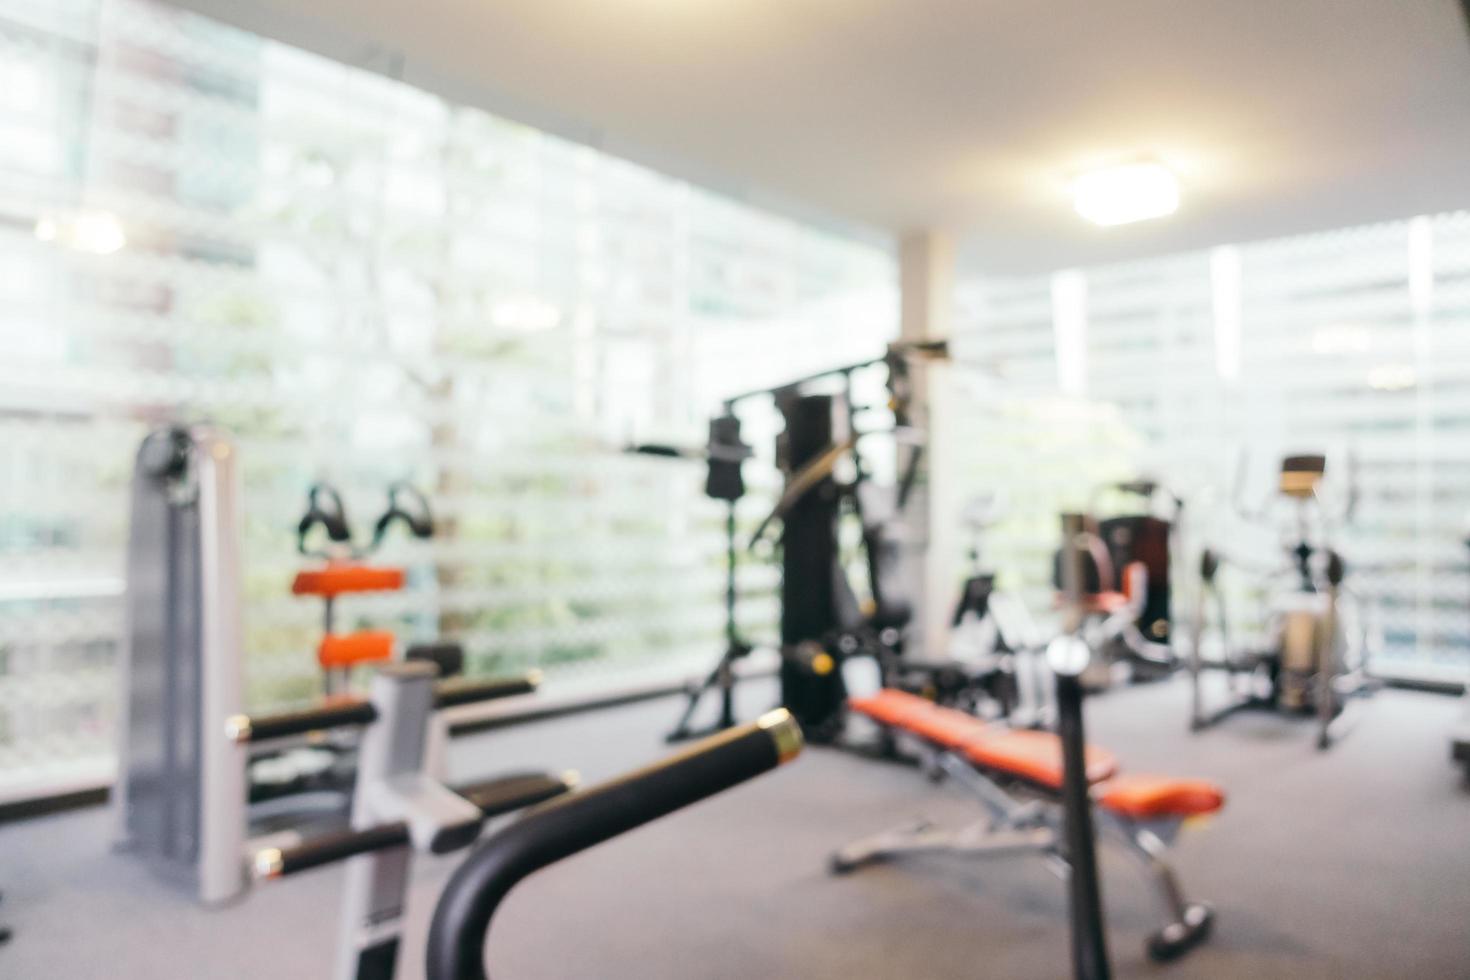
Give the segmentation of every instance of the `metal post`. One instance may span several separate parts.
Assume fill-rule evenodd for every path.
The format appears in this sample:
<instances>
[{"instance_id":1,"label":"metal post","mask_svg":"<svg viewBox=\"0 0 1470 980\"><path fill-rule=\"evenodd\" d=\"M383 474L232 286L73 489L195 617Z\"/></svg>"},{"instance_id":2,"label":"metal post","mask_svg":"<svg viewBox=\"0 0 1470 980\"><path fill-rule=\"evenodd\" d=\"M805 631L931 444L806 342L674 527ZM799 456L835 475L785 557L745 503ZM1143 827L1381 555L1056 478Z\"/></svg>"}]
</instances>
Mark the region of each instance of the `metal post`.
<instances>
[{"instance_id":1,"label":"metal post","mask_svg":"<svg viewBox=\"0 0 1470 980\"><path fill-rule=\"evenodd\" d=\"M1191 729L1197 731L1205 726L1201 686L1201 676L1204 669L1203 648L1207 612L1206 608L1215 586L1215 576L1218 571L1218 561L1209 549L1205 549L1201 557L1201 571L1199 591L1193 625L1190 657L1191 715Z\"/></svg>"},{"instance_id":2,"label":"metal post","mask_svg":"<svg viewBox=\"0 0 1470 980\"><path fill-rule=\"evenodd\" d=\"M1063 538L1061 567L1066 631L1048 646L1048 661L1056 677L1058 728L1063 754L1063 778L1062 795L1065 837L1067 848L1072 957L1075 977L1079 980L1106 980L1110 977L1102 900L1095 850L1096 837L1086 768L1081 676L1091 660L1091 651L1075 633L1082 621L1081 601L1083 572L1079 541L1084 528L1083 514L1063 514L1062 519Z\"/></svg>"},{"instance_id":3,"label":"metal post","mask_svg":"<svg viewBox=\"0 0 1470 980\"><path fill-rule=\"evenodd\" d=\"M1064 767L1062 791L1065 835L1070 872L1068 876L1072 956L1075 976L1080 980L1106 980L1110 976L1101 892L1095 850L1095 837L1085 759L1085 739L1082 712L1083 691L1079 675L1090 657L1085 645L1076 637L1062 636L1053 642L1049 657L1057 677L1058 729L1062 744Z\"/></svg>"},{"instance_id":4,"label":"metal post","mask_svg":"<svg viewBox=\"0 0 1470 980\"><path fill-rule=\"evenodd\" d=\"M733 661L737 650L742 647L736 618L737 604L737 568L738 556L736 514L736 502L732 500L727 503L726 528L726 581L725 604L727 649L718 667L720 671L721 709L719 725L721 729L735 727L733 696L735 682Z\"/></svg>"},{"instance_id":5,"label":"metal post","mask_svg":"<svg viewBox=\"0 0 1470 980\"><path fill-rule=\"evenodd\" d=\"M431 663L410 661L384 665L373 676L370 697L378 718L364 733L360 747L356 789L353 802L352 828L364 831L380 823L370 788L398 777L411 777L421 773L429 718L432 712L436 669ZM347 864L337 972L338 980L365 980L393 975L398 952L404 901L408 883L412 846L406 844L350 858Z\"/></svg>"},{"instance_id":6,"label":"metal post","mask_svg":"<svg viewBox=\"0 0 1470 980\"><path fill-rule=\"evenodd\" d=\"M1334 719L1336 704L1335 678L1338 672L1337 633L1339 628L1338 605L1341 584L1344 576L1345 566L1340 556L1334 551L1328 550L1328 558L1326 604L1323 612L1317 662L1318 680L1317 702L1318 730L1317 748L1322 751L1330 747L1332 738L1331 727Z\"/></svg>"},{"instance_id":7,"label":"metal post","mask_svg":"<svg viewBox=\"0 0 1470 980\"><path fill-rule=\"evenodd\" d=\"M1060 562L1063 622L1062 630L1066 634L1073 634L1080 628L1083 618L1081 599L1083 591L1083 566L1079 540L1085 529L1085 515L1074 513L1065 513L1061 515L1062 533L1062 553Z\"/></svg>"},{"instance_id":8,"label":"metal post","mask_svg":"<svg viewBox=\"0 0 1470 980\"><path fill-rule=\"evenodd\" d=\"M241 620L239 480L233 443L224 433L206 426L192 430L198 478L201 630L199 727L201 734L198 875L200 899L209 904L235 898L244 888L248 791L247 778L248 750L226 736L226 721L243 710L243 629Z\"/></svg>"}]
</instances>

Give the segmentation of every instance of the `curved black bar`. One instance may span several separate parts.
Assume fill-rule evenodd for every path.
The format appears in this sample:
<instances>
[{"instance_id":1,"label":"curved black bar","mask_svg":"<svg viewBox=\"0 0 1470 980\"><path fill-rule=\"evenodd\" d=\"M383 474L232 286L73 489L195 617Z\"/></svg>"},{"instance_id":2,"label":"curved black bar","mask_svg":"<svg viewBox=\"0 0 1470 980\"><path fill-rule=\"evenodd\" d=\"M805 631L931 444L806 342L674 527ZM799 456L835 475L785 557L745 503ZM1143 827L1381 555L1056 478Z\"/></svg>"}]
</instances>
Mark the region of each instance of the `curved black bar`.
<instances>
[{"instance_id":1,"label":"curved black bar","mask_svg":"<svg viewBox=\"0 0 1470 980\"><path fill-rule=\"evenodd\" d=\"M425 495L407 481L397 481L388 487L388 507L375 523L372 539L365 551L371 553L378 550L393 524L402 522L413 537L426 541L433 536L435 526L431 510ZM401 497L407 498L408 504L404 505Z\"/></svg>"},{"instance_id":2,"label":"curved black bar","mask_svg":"<svg viewBox=\"0 0 1470 980\"><path fill-rule=\"evenodd\" d=\"M447 885L436 908L428 939L427 976L431 980L486 980L484 948L492 916L503 898L517 882L539 869L770 770L801 751L801 730L789 713L780 708L752 724L715 735L670 758L597 787L549 803L493 837L464 862Z\"/></svg>"},{"instance_id":3,"label":"curved black bar","mask_svg":"<svg viewBox=\"0 0 1470 980\"><path fill-rule=\"evenodd\" d=\"M331 484L319 482L309 487L307 510L300 520L297 530L297 540L298 552L306 556L321 557L326 553L311 550L307 546L307 538L312 528L320 524L331 542L351 546L351 531L340 494Z\"/></svg>"}]
</instances>

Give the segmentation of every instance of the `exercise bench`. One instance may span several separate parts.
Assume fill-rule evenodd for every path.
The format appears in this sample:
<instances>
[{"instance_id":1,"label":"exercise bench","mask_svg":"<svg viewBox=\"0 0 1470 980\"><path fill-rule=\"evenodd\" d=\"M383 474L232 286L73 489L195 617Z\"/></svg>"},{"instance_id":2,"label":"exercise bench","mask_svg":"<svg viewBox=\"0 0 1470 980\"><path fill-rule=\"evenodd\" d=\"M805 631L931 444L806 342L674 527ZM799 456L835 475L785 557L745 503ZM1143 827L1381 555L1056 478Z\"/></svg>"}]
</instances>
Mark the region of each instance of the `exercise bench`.
<instances>
[{"instance_id":1,"label":"exercise bench","mask_svg":"<svg viewBox=\"0 0 1470 980\"><path fill-rule=\"evenodd\" d=\"M1008 728L899 690L885 689L874 695L849 699L849 708L881 725L889 736L903 736L918 743L936 772L949 776L975 794L987 811L986 818L956 830L943 830L922 821L883 832L846 845L832 856L832 871L843 874L869 862L914 853L946 853L979 857L1032 853L1042 856L1054 872L1065 878L1069 873L1062 814L1063 757L1060 738L1049 732ZM1153 959L1162 961L1181 956L1208 936L1214 912L1207 904L1188 902L1164 854L1186 820L1215 812L1224 805L1224 793L1209 781L1146 775L1118 775L1119 761L1105 749L1088 745L1083 758L1101 835L1116 843L1143 868L1164 909L1167 923L1147 939L1146 950Z\"/></svg>"}]
</instances>

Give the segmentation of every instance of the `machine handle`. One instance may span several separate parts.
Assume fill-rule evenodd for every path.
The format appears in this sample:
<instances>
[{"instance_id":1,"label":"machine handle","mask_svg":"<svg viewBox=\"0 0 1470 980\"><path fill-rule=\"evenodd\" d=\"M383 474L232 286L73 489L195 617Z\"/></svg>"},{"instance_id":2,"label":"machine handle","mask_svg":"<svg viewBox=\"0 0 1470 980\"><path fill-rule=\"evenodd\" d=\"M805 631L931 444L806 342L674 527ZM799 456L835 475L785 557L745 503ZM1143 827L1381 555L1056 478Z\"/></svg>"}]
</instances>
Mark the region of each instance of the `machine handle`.
<instances>
[{"instance_id":1,"label":"machine handle","mask_svg":"<svg viewBox=\"0 0 1470 980\"><path fill-rule=\"evenodd\" d=\"M238 743L264 741L331 728L355 725L361 726L373 723L378 717L376 709L366 700L355 699L340 703L298 711L253 717L242 715L232 716L226 723L226 736Z\"/></svg>"},{"instance_id":2,"label":"machine handle","mask_svg":"<svg viewBox=\"0 0 1470 980\"><path fill-rule=\"evenodd\" d=\"M317 836L291 847L267 848L257 853L253 862L255 876L264 879L274 879L374 851L412 844L411 829L406 821L396 821L362 829L350 829ZM576 785L577 777L573 772L557 775L525 773L456 788L455 792L479 809L486 820L551 799L571 791Z\"/></svg>"},{"instance_id":3,"label":"machine handle","mask_svg":"<svg viewBox=\"0 0 1470 980\"><path fill-rule=\"evenodd\" d=\"M264 741L337 727L370 725L377 720L377 711L368 700L354 699L334 704L297 711L254 717L239 714L226 721L226 736L238 743ZM434 708L439 709L535 692L541 680L540 671L532 671L520 677L472 682L456 681L437 685L434 694Z\"/></svg>"},{"instance_id":4,"label":"machine handle","mask_svg":"<svg viewBox=\"0 0 1470 980\"><path fill-rule=\"evenodd\" d=\"M536 692L541 680L541 672L533 670L520 677L495 679L480 681L455 681L436 685L434 696L434 708L440 709Z\"/></svg>"},{"instance_id":5,"label":"machine handle","mask_svg":"<svg viewBox=\"0 0 1470 980\"><path fill-rule=\"evenodd\" d=\"M307 539L311 530L319 525L323 528L329 541L335 544L346 546L349 551L356 552L352 545L350 527L340 493L332 485L320 481L309 488L307 510L298 523L297 532L297 542L298 552L306 556L323 557L328 553L315 551L308 548Z\"/></svg>"},{"instance_id":6,"label":"machine handle","mask_svg":"<svg viewBox=\"0 0 1470 980\"><path fill-rule=\"evenodd\" d=\"M399 846L406 846L411 843L410 830L406 822L401 821L358 830L348 830L319 836L290 848L268 848L257 853L253 861L256 878L273 879L308 870L330 863L378 850Z\"/></svg>"},{"instance_id":7,"label":"machine handle","mask_svg":"<svg viewBox=\"0 0 1470 980\"><path fill-rule=\"evenodd\" d=\"M377 551L381 546L393 524L401 522L406 526L412 537L422 540L428 540L433 536L435 525L430 506L424 494L406 481L397 481L389 486L387 493L388 499L387 509L376 521L371 542L364 552L369 553ZM406 498L408 502L406 506L402 498Z\"/></svg>"},{"instance_id":8,"label":"machine handle","mask_svg":"<svg viewBox=\"0 0 1470 980\"><path fill-rule=\"evenodd\" d=\"M493 913L514 884L539 869L775 768L798 754L802 746L801 730L788 711L779 708L752 724L717 734L670 758L587 791L550 802L493 837L462 864L443 891L435 911L428 940L427 971L428 980L485 980L484 949Z\"/></svg>"}]
</instances>

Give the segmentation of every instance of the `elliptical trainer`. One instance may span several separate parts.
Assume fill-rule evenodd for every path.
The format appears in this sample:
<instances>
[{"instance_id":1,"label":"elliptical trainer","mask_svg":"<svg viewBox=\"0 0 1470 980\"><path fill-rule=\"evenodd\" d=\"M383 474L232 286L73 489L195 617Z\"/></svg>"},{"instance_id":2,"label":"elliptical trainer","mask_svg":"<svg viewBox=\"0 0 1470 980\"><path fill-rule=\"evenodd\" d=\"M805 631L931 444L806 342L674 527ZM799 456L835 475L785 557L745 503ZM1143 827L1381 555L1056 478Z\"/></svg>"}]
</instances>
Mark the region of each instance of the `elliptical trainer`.
<instances>
[{"instance_id":1,"label":"elliptical trainer","mask_svg":"<svg viewBox=\"0 0 1470 980\"><path fill-rule=\"evenodd\" d=\"M1372 693L1368 679L1369 633L1356 597L1345 584L1346 563L1331 541L1331 530L1350 521L1356 508L1357 488L1352 463L1348 462L1346 491L1336 512L1329 504L1327 457L1319 453L1284 456L1280 465L1276 499L1293 503L1295 531L1283 543L1283 563L1273 568L1255 569L1207 548L1201 556L1201 587L1188 664L1192 687L1191 730L1198 731L1243 708L1263 708L1316 715L1318 749L1327 749L1334 739L1336 724L1349 698ZM1240 649L1231 643L1224 595L1219 583L1219 570L1230 565L1254 571L1266 580L1269 591L1264 644L1256 649ZM1233 696L1222 708L1206 710L1201 680L1206 671L1225 674ZM1269 502L1253 510L1241 506L1237 477L1236 507L1241 517L1256 524L1266 521ZM1214 604L1219 645L1211 654L1206 652L1207 606Z\"/></svg>"}]
</instances>

